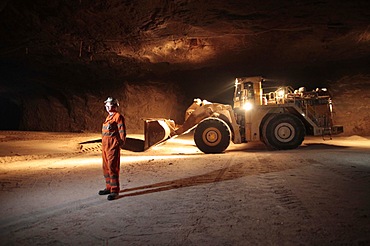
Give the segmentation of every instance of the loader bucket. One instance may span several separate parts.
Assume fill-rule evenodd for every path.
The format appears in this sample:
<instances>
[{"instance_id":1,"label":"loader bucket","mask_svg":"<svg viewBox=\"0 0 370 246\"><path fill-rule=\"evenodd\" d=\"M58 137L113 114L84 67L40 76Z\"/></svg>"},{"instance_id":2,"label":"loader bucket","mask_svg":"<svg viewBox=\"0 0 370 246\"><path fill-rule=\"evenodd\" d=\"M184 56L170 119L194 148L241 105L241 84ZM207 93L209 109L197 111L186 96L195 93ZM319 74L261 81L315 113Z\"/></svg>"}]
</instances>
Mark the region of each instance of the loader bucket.
<instances>
[{"instance_id":1,"label":"loader bucket","mask_svg":"<svg viewBox=\"0 0 370 246\"><path fill-rule=\"evenodd\" d=\"M163 142L167 140L171 137L171 132L173 131L174 123L172 120L162 119L146 119L144 122L144 136L145 134L144 150L146 150L153 146L154 146Z\"/></svg>"}]
</instances>

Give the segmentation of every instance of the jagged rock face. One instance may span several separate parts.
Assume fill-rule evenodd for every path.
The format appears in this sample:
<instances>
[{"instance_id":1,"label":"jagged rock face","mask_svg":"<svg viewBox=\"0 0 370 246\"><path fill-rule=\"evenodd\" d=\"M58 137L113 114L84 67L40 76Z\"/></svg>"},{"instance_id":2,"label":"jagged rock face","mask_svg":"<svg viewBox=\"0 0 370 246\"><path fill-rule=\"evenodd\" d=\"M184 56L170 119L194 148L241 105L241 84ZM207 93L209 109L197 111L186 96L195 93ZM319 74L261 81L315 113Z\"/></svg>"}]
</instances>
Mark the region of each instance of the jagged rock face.
<instances>
[{"instance_id":1,"label":"jagged rock face","mask_svg":"<svg viewBox=\"0 0 370 246\"><path fill-rule=\"evenodd\" d=\"M195 97L223 103L232 103L232 82L235 77L260 75L275 79L287 81L295 87L305 86L309 89L329 85L334 91L338 118L341 124L349 125L349 134L368 134L366 125L354 126L347 118L350 108L339 100L349 101L358 98L345 78L359 76L363 78L361 86L369 85L370 44L370 2L366 0L360 1L277 1L215 0L195 1L189 0L89 1L85 0L73 1L56 0L40 1L5 0L0 4L1 40L0 50L1 80L0 101L4 106L0 113L11 115L13 120L0 125L2 129L42 130L53 131L83 131L99 129L104 112L100 104L107 96L116 93L124 107L130 125L136 130L142 117L172 117L181 123L184 111ZM360 111L355 115L362 118L356 122L366 121L369 116L365 109L370 99L365 97L357 107ZM337 88L347 87L345 98ZM168 105L175 105L168 114Z\"/></svg>"}]
</instances>

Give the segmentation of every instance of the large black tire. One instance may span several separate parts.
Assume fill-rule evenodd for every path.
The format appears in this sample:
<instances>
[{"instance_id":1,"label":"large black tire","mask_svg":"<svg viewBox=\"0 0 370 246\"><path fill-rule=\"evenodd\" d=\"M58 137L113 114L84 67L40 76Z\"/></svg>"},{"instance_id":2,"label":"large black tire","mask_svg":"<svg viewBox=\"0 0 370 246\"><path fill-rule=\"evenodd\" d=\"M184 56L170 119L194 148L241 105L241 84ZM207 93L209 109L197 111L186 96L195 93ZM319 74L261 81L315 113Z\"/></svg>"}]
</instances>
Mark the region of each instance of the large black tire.
<instances>
[{"instance_id":1,"label":"large black tire","mask_svg":"<svg viewBox=\"0 0 370 246\"><path fill-rule=\"evenodd\" d=\"M229 127L226 122L218 118L211 117L204 120L199 123L195 130L194 136L194 140L197 146L202 152L207 153L221 153L229 146L231 138L231 132Z\"/></svg>"},{"instance_id":2,"label":"large black tire","mask_svg":"<svg viewBox=\"0 0 370 246\"><path fill-rule=\"evenodd\" d=\"M303 124L300 119L296 116L291 114L276 114L270 116L263 126L262 131L262 135L263 141L270 149L283 150L290 149L294 149L301 145L304 139L305 135L305 128Z\"/></svg>"}]
</instances>

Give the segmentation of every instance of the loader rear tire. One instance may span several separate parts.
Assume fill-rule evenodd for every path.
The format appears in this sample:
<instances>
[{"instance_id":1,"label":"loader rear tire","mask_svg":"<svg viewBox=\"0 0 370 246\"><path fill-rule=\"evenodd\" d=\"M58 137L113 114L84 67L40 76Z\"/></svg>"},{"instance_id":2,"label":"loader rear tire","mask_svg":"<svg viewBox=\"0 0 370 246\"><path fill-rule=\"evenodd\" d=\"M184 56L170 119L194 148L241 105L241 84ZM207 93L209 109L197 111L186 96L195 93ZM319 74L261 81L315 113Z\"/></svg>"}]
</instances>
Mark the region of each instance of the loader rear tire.
<instances>
[{"instance_id":1,"label":"loader rear tire","mask_svg":"<svg viewBox=\"0 0 370 246\"><path fill-rule=\"evenodd\" d=\"M229 146L231 138L231 132L229 127L226 122L218 118L211 117L204 120L199 123L195 130L194 136L194 140L197 146L202 152L207 153L221 153Z\"/></svg>"},{"instance_id":2,"label":"loader rear tire","mask_svg":"<svg viewBox=\"0 0 370 246\"><path fill-rule=\"evenodd\" d=\"M301 145L304 139L305 133L305 128L303 124L299 118L294 115L290 114L277 114L269 117L265 123L262 129L262 135L263 141L267 146L268 148L278 150L294 149Z\"/></svg>"}]
</instances>

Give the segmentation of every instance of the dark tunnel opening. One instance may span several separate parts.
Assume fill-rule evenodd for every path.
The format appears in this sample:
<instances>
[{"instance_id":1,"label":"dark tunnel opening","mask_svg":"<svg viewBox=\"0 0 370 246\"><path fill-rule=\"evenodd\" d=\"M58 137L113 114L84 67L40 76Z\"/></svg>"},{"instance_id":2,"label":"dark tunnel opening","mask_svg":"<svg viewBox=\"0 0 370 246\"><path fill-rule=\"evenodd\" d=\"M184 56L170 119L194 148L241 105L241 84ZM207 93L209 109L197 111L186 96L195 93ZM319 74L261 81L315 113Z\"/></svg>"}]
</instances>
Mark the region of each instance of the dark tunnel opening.
<instances>
[{"instance_id":1,"label":"dark tunnel opening","mask_svg":"<svg viewBox=\"0 0 370 246\"><path fill-rule=\"evenodd\" d=\"M0 122L0 130L19 130L21 117L21 109L19 105L18 105L10 99L6 98L1 98L0 96L0 106L1 104L0 111L0 115L2 115L2 118Z\"/></svg>"}]
</instances>

